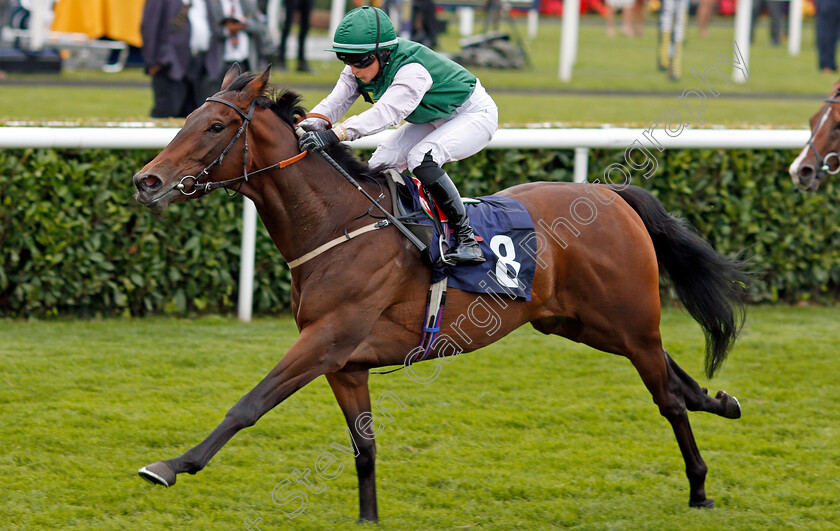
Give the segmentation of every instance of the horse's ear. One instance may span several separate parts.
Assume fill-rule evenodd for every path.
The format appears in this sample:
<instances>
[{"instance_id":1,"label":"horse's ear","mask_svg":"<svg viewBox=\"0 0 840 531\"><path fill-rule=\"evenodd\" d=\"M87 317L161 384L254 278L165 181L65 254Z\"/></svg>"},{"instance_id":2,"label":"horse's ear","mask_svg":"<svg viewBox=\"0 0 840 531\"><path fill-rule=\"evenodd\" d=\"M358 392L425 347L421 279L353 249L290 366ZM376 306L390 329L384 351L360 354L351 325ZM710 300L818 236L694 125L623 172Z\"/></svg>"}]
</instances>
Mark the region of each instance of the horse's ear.
<instances>
[{"instance_id":1,"label":"horse's ear","mask_svg":"<svg viewBox=\"0 0 840 531\"><path fill-rule=\"evenodd\" d=\"M263 74L255 78L242 89L243 95L250 100L252 100L262 95L268 85L270 78L271 65L269 65L263 73Z\"/></svg>"},{"instance_id":2,"label":"horse's ear","mask_svg":"<svg viewBox=\"0 0 840 531\"><path fill-rule=\"evenodd\" d=\"M238 63L235 62L224 76L221 87L222 91L226 90L229 85L241 74L241 69Z\"/></svg>"}]
</instances>

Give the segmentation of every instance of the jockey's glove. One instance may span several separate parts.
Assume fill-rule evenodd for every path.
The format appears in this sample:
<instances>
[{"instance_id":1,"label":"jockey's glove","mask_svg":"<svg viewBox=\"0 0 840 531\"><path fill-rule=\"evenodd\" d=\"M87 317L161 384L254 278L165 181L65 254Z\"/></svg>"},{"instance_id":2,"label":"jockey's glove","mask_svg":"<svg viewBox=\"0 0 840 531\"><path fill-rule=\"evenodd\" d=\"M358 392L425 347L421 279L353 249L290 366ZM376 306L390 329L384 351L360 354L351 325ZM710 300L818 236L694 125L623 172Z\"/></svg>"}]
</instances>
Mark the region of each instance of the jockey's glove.
<instances>
[{"instance_id":1,"label":"jockey's glove","mask_svg":"<svg viewBox=\"0 0 840 531\"><path fill-rule=\"evenodd\" d=\"M299 146L302 151L320 151L331 145L339 143L339 138L333 130L327 130L325 131L310 131L305 133L299 140Z\"/></svg>"}]
</instances>

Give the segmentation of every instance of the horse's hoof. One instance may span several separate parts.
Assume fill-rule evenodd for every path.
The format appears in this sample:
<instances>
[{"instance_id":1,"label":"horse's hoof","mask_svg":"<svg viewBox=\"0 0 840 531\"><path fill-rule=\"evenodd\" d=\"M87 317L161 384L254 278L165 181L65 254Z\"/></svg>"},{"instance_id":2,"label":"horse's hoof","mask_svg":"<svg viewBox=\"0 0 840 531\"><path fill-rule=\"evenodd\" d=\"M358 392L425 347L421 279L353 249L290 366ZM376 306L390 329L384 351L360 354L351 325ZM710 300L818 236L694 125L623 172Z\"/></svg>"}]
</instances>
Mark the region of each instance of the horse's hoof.
<instances>
[{"instance_id":1,"label":"horse's hoof","mask_svg":"<svg viewBox=\"0 0 840 531\"><path fill-rule=\"evenodd\" d=\"M690 501L689 504L690 507L699 508L714 508L714 500L709 498L696 502Z\"/></svg>"},{"instance_id":2,"label":"horse's hoof","mask_svg":"<svg viewBox=\"0 0 840 531\"><path fill-rule=\"evenodd\" d=\"M731 419L737 419L741 417L741 407L738 400L733 396L730 395L723 391L717 391L715 398L722 401L724 408L723 417Z\"/></svg>"},{"instance_id":3,"label":"horse's hoof","mask_svg":"<svg viewBox=\"0 0 840 531\"><path fill-rule=\"evenodd\" d=\"M176 483L176 474L169 465L164 462L160 461L144 467L139 470L138 473L142 478L153 484L169 487Z\"/></svg>"}]
</instances>

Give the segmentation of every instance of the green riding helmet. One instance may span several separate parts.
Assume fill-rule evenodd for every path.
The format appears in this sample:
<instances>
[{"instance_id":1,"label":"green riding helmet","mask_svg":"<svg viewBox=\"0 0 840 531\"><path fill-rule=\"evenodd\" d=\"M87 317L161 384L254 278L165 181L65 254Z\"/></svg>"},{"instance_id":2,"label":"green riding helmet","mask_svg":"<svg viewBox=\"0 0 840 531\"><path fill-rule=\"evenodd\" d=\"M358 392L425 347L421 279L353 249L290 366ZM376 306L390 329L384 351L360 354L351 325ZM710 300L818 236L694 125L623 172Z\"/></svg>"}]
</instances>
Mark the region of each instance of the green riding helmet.
<instances>
[{"instance_id":1,"label":"green riding helmet","mask_svg":"<svg viewBox=\"0 0 840 531\"><path fill-rule=\"evenodd\" d=\"M332 47L325 50L339 54L362 54L372 52L384 48L390 48L398 44L396 30L389 17L380 9L369 6L364 6L353 10L346 14L336 29Z\"/></svg>"}]
</instances>

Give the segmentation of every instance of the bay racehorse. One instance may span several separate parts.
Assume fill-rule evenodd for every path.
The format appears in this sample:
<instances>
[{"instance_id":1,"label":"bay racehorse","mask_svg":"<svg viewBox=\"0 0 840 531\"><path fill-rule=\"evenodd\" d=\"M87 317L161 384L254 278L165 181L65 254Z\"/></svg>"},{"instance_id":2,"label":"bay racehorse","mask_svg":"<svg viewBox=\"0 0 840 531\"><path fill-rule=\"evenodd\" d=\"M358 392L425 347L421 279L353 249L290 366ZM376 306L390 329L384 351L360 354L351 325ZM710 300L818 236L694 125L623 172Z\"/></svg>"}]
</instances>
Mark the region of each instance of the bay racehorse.
<instances>
[{"instance_id":1,"label":"bay racehorse","mask_svg":"<svg viewBox=\"0 0 840 531\"><path fill-rule=\"evenodd\" d=\"M316 248L371 222L356 218L371 206L321 155L300 153L294 124L304 113L294 92L266 95L269 74L240 74L236 66L226 74L220 92L194 111L168 146L133 177L137 201L159 214L171 203L199 197L218 187L233 188L252 199L275 245L292 268L291 302L300 337L270 372L229 410L220 424L202 442L179 457L144 466L139 474L153 483L172 486L178 474L200 472L227 441L316 377L325 375L344 414L358 453L356 461L360 495L360 520L377 520L375 442L359 419L372 415L368 381L370 368L405 364L406 355L418 345L431 274L419 251L392 227L360 235L299 264L299 259ZM724 360L742 325L746 275L739 262L719 256L708 243L667 212L652 195L638 187L533 182L498 192L523 203L535 222L539 239L545 243L532 286L532 301L501 299L497 296L449 290L446 305L448 315L467 315L476 300L496 310L499 318L492 328L476 320L444 321L441 333L451 341L433 345L430 358L475 350L496 341L527 322L544 334L554 334L629 358L665 418L671 423L684 459L690 487L689 505L710 508L704 487L707 468L697 449L686 411L706 411L727 418L739 418L742 412L736 399L721 391L713 397L675 363L663 347L660 335L659 274L668 275L683 306L701 325L706 335L706 371L710 378ZM328 152L375 197L384 188L382 175L374 175L341 144ZM555 220L568 218L571 204L586 196L598 215L572 232Z\"/></svg>"},{"instance_id":2,"label":"bay racehorse","mask_svg":"<svg viewBox=\"0 0 840 531\"><path fill-rule=\"evenodd\" d=\"M833 87L832 92L820 108L809 120L811 135L806 145L790 166L789 171L794 184L806 190L810 189L815 190L823 179L830 175L834 175L840 172L840 110L840 80Z\"/></svg>"}]
</instances>

